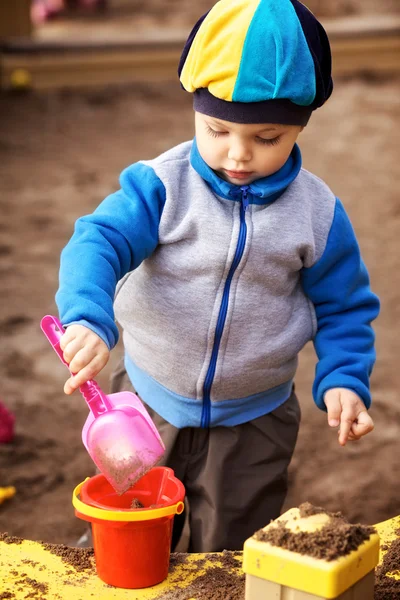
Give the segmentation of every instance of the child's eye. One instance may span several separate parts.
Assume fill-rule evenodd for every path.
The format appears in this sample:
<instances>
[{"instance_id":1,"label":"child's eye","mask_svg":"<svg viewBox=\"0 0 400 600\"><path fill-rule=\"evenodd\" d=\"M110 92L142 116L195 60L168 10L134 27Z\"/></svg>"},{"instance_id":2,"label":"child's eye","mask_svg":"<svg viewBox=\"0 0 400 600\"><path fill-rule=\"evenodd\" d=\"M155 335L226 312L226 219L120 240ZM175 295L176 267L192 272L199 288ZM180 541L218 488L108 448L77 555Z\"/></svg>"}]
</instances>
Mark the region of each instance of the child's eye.
<instances>
[{"instance_id":1,"label":"child's eye","mask_svg":"<svg viewBox=\"0 0 400 600\"><path fill-rule=\"evenodd\" d=\"M271 145L271 146L279 144L281 137L279 134L277 137L273 138L270 139L257 137L256 140L259 143L267 145Z\"/></svg>"},{"instance_id":2,"label":"child's eye","mask_svg":"<svg viewBox=\"0 0 400 600\"><path fill-rule=\"evenodd\" d=\"M218 137L223 135L227 133L227 132L216 131L212 129L208 124L207 127L207 133L213 137Z\"/></svg>"}]
</instances>

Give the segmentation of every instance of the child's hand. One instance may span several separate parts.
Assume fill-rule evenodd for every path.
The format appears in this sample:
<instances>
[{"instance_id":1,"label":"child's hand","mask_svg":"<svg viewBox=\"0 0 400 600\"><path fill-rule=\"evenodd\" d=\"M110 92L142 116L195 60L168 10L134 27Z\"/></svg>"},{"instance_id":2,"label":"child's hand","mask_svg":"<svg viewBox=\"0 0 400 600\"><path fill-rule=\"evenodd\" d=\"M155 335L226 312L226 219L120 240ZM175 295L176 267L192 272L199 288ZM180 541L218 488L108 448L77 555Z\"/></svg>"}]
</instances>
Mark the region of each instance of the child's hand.
<instances>
[{"instance_id":1,"label":"child's hand","mask_svg":"<svg viewBox=\"0 0 400 600\"><path fill-rule=\"evenodd\" d=\"M60 341L60 346L63 353L64 360L68 363L71 372L75 374L67 380L64 386L64 393L70 394L77 389L84 383L98 374L108 362L110 352L104 341L96 334L85 326L76 324L69 326Z\"/></svg>"},{"instance_id":2,"label":"child's hand","mask_svg":"<svg viewBox=\"0 0 400 600\"><path fill-rule=\"evenodd\" d=\"M339 427L339 444L343 446L349 441L356 441L373 430L374 424L363 402L358 395L348 389L342 388L335 388L329 390L325 393L324 400L328 413L328 422L331 427Z\"/></svg>"}]
</instances>

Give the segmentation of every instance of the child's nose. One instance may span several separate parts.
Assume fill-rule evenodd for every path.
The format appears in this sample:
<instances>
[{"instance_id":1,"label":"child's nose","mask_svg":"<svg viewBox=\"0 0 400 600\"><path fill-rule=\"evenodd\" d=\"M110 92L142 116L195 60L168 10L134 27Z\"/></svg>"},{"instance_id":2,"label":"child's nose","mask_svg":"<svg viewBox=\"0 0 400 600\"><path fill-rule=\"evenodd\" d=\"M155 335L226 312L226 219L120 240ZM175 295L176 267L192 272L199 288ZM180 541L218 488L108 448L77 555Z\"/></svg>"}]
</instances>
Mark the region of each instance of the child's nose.
<instances>
[{"instance_id":1,"label":"child's nose","mask_svg":"<svg viewBox=\"0 0 400 600\"><path fill-rule=\"evenodd\" d=\"M233 161L237 163L249 161L252 157L251 150L249 146L245 141L236 139L231 141L228 152L228 158Z\"/></svg>"}]
</instances>

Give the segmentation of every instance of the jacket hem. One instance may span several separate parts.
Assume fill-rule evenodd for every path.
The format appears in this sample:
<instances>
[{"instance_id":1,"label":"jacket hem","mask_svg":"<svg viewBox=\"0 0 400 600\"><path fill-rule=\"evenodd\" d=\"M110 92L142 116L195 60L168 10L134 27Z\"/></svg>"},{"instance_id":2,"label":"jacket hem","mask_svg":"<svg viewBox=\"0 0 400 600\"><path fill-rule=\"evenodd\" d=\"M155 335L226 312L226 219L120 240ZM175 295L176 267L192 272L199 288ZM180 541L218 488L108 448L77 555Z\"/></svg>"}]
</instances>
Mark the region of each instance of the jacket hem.
<instances>
[{"instance_id":1,"label":"jacket hem","mask_svg":"<svg viewBox=\"0 0 400 600\"><path fill-rule=\"evenodd\" d=\"M148 405L165 420L177 428L194 427L201 427L201 421L203 402L177 394L162 385L141 369L125 354L125 367L130 380L137 393L142 399ZM283 404L291 395L293 384L293 379L280 385L260 393L242 398L223 400L211 403L211 412L210 427L223 426L233 426L248 422L271 412Z\"/></svg>"}]
</instances>

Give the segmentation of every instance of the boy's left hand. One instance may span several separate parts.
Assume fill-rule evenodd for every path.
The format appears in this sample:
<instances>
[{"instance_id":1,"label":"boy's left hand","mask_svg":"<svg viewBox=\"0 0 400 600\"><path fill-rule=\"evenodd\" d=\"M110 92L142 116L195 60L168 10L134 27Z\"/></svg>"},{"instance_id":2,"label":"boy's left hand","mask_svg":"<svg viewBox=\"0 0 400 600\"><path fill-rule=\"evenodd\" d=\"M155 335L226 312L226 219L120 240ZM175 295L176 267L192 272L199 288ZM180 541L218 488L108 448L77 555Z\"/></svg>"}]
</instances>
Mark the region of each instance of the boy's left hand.
<instances>
[{"instance_id":1,"label":"boy's left hand","mask_svg":"<svg viewBox=\"0 0 400 600\"><path fill-rule=\"evenodd\" d=\"M339 443L342 447L349 441L356 441L373 430L374 426L373 420L368 413L364 403L357 394L350 390L345 388L335 388L327 391L324 396L324 400L328 413L328 422L331 427L339 427Z\"/></svg>"}]
</instances>

